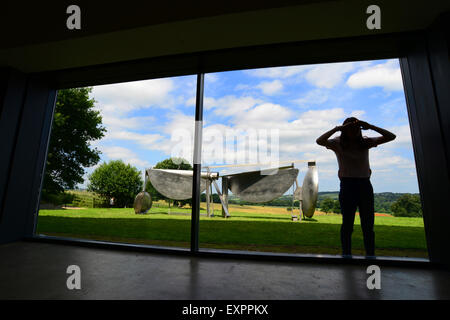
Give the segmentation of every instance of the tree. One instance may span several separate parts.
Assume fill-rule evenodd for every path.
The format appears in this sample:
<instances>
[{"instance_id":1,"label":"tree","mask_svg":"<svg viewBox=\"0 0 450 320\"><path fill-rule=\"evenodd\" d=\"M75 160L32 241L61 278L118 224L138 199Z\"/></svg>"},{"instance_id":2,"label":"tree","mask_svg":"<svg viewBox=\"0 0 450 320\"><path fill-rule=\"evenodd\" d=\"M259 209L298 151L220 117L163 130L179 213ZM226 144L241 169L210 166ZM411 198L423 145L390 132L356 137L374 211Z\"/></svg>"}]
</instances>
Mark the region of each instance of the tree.
<instances>
[{"instance_id":1,"label":"tree","mask_svg":"<svg viewBox=\"0 0 450 320\"><path fill-rule=\"evenodd\" d=\"M321 212L322 211L326 213L332 212L334 207L334 200L330 198L326 198L324 199L323 199L320 205Z\"/></svg>"},{"instance_id":2,"label":"tree","mask_svg":"<svg viewBox=\"0 0 450 320\"><path fill-rule=\"evenodd\" d=\"M420 196L415 194L405 194L400 197L392 204L391 209L394 216L403 217L422 217L422 209L421 205Z\"/></svg>"},{"instance_id":3,"label":"tree","mask_svg":"<svg viewBox=\"0 0 450 320\"><path fill-rule=\"evenodd\" d=\"M77 88L75 89L69 89L59 90L55 108L50 141L49 146L43 188L43 198L47 195L60 193L66 189L72 189L79 183L84 183L83 175L85 174L84 167L89 167L97 164L100 159L99 154L99 150L90 146L90 142L97 140L103 137L106 130L102 125L102 119L99 111L94 110L94 106L95 100L88 98L92 88Z\"/></svg>"},{"instance_id":4,"label":"tree","mask_svg":"<svg viewBox=\"0 0 450 320\"><path fill-rule=\"evenodd\" d=\"M114 205L117 207L132 207L136 195L141 191L143 183L140 173L138 169L128 164L126 164L121 160L113 160L108 163L104 163L94 170L92 174L89 177L90 183L88 187L88 190L96 193L106 199L114 198Z\"/></svg>"},{"instance_id":5,"label":"tree","mask_svg":"<svg viewBox=\"0 0 450 320\"><path fill-rule=\"evenodd\" d=\"M159 162L152 168L157 169L165 169L186 170L192 170L192 167L186 159L180 158L172 157L174 158L169 158ZM152 185L150 181L148 181L146 186L146 190L151 196L153 201L163 200L167 201L170 206L170 200L163 195L158 192ZM175 200L173 205L183 206L187 204L191 205L192 202L190 198L185 200Z\"/></svg>"},{"instance_id":6,"label":"tree","mask_svg":"<svg viewBox=\"0 0 450 320\"><path fill-rule=\"evenodd\" d=\"M334 200L333 207L332 206L332 211L333 213L337 213L339 214L341 213L341 209L339 200Z\"/></svg>"}]
</instances>

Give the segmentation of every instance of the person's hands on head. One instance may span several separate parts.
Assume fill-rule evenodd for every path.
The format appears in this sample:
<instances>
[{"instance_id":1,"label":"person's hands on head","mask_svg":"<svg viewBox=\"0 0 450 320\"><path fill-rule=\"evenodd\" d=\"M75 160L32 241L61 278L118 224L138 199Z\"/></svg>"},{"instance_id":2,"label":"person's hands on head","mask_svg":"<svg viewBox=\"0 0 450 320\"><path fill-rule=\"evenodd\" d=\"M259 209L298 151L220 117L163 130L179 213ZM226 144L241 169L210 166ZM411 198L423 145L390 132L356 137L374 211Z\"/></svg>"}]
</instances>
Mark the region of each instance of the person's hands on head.
<instances>
[{"instance_id":1,"label":"person's hands on head","mask_svg":"<svg viewBox=\"0 0 450 320\"><path fill-rule=\"evenodd\" d=\"M337 126L336 127L337 130L340 131L341 131L346 128L353 126L355 126L359 120L357 121L355 121L349 122L343 125Z\"/></svg>"},{"instance_id":2,"label":"person's hands on head","mask_svg":"<svg viewBox=\"0 0 450 320\"><path fill-rule=\"evenodd\" d=\"M359 120L358 119L357 124L361 129L366 130L370 129L371 127L372 126L368 123L364 121Z\"/></svg>"}]
</instances>

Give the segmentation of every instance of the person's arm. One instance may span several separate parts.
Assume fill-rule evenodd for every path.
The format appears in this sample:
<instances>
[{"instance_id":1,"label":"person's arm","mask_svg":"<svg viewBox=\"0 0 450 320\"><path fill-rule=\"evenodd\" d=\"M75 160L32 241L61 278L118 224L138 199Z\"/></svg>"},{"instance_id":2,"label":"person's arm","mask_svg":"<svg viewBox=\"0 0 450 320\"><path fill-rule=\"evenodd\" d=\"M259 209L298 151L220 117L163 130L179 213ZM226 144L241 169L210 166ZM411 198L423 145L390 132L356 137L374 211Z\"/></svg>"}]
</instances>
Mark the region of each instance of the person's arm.
<instances>
[{"instance_id":1,"label":"person's arm","mask_svg":"<svg viewBox=\"0 0 450 320\"><path fill-rule=\"evenodd\" d=\"M327 146L328 145L329 137L331 137L335 132L340 131L347 126L356 124L352 122L344 125L338 126L328 131L316 139L316 143L323 146Z\"/></svg>"},{"instance_id":2,"label":"person's arm","mask_svg":"<svg viewBox=\"0 0 450 320\"><path fill-rule=\"evenodd\" d=\"M392 141L396 138L395 134L387 130L368 123L363 121L359 121L359 123L362 129L365 130L371 129L381 134L383 136L374 138L376 142L376 145Z\"/></svg>"},{"instance_id":3,"label":"person's arm","mask_svg":"<svg viewBox=\"0 0 450 320\"><path fill-rule=\"evenodd\" d=\"M316 139L316 143L322 146L326 146L327 144L328 139L335 133L338 131L340 131L340 126L336 126L336 127L326 132L318 138Z\"/></svg>"}]
</instances>

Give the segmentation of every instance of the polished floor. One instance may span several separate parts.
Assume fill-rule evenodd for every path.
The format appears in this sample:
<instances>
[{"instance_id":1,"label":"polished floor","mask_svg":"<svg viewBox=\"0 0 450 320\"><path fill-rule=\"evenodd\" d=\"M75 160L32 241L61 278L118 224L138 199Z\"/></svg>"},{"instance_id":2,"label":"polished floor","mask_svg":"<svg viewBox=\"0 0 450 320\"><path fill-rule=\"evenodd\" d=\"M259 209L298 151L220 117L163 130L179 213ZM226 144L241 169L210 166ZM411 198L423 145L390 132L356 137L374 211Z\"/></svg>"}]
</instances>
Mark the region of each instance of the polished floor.
<instances>
[{"instance_id":1,"label":"polished floor","mask_svg":"<svg viewBox=\"0 0 450 320\"><path fill-rule=\"evenodd\" d=\"M369 276L366 272L367 265L356 265L238 260L169 255L81 247L69 245L29 242L17 242L0 245L0 299L162 299L166 300L185 299L229 299L233 300L250 299L278 300L309 299L450 299L450 271L424 268L381 266L381 289L368 290L366 282ZM69 265L78 265L81 271L81 290L68 290L66 283L69 276L66 272Z\"/></svg>"}]
</instances>

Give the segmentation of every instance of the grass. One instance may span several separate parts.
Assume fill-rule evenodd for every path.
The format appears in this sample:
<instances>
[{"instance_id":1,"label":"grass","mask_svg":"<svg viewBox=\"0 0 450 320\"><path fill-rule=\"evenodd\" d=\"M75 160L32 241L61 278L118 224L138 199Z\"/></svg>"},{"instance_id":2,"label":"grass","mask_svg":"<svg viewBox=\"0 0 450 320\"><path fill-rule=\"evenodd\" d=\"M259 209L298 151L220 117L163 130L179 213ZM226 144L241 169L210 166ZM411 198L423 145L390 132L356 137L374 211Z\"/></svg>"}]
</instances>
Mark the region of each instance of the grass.
<instances>
[{"instance_id":1,"label":"grass","mask_svg":"<svg viewBox=\"0 0 450 320\"><path fill-rule=\"evenodd\" d=\"M291 213L284 208L230 205L231 218L223 219L220 210L214 210L215 217L207 217L205 210L201 210L199 235L200 247L208 248L294 253L340 254L339 232L341 221L341 215L317 213L312 219L295 222L291 221ZM37 233L50 235L108 241L182 247L190 247L190 209L178 208L169 208L153 206L148 215L136 215L132 209L114 209L40 210L37 229ZM426 245L422 218L405 218L386 216L375 216L375 226L377 255L388 256L419 257L427 257ZM353 236L353 254L364 254L363 239L357 215Z\"/></svg>"}]
</instances>

